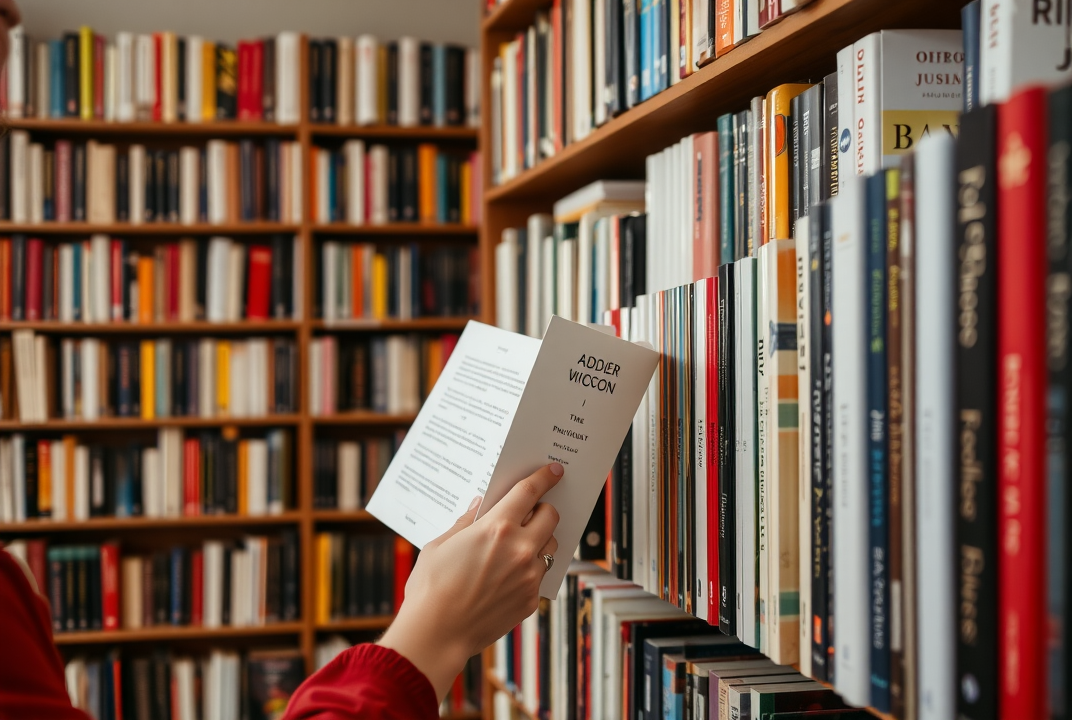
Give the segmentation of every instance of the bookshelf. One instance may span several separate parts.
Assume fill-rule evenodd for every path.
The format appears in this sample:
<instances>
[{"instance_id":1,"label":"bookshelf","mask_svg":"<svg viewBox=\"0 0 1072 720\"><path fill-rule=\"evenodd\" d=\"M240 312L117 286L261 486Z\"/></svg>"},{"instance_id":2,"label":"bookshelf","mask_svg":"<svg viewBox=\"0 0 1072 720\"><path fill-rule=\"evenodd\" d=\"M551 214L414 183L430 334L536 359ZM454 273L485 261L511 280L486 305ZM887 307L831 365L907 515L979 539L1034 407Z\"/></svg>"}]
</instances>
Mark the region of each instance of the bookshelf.
<instances>
[{"instance_id":1,"label":"bookshelf","mask_svg":"<svg viewBox=\"0 0 1072 720\"><path fill-rule=\"evenodd\" d=\"M555 201L597 180L644 179L646 157L670 147L691 133L716 130L716 117L748 106L749 99L783 83L819 79L836 69L836 55L839 49L877 30L903 28L960 28L961 0L908 0L892 3L875 0L815 0L666 89L591 130L587 136L498 185L493 185L491 100L485 101L480 140L483 153L484 208L480 242L484 298L495 299L495 247L506 228L524 227L530 214L551 212ZM483 98L490 98L491 75L501 44L517 39L533 24L537 13L552 8L550 0L507 0L486 11L481 23L481 70ZM505 693L518 717L535 717L532 709L524 706L513 687L509 687L494 673L494 649L484 653L484 718L492 720L496 691ZM484 322L494 323L496 310L491 302L485 302ZM867 708L877 719L892 720L892 716Z\"/></svg>"},{"instance_id":2,"label":"bookshelf","mask_svg":"<svg viewBox=\"0 0 1072 720\"><path fill-rule=\"evenodd\" d=\"M81 238L98 233L149 243L193 236L200 242L217 235L233 237L239 243L281 233L298 236L303 271L301 304L305 311L299 320L131 323L0 322L0 335L26 329L53 337L97 336L109 341L138 338L271 336L295 340L298 348L298 412L258 417L103 418L92 421L52 419L40 424L0 419L0 434L89 432L95 437L154 432L157 428L212 429L286 428L292 432L294 455L294 508L277 515L210 515L158 518L93 518L82 521L35 520L0 525L0 540L43 537L57 544L114 539L136 545L204 537L237 537L249 532L297 531L300 551L300 616L297 621L246 627L165 627L57 633L55 639L62 649L147 643L177 643L210 646L287 646L300 648L308 673L314 669L316 643L331 633L343 633L351 640L370 639L389 625L394 616L351 618L328 624L315 622L315 534L320 530L355 525L376 530L379 523L368 512L313 509L313 447L318 428L359 435L405 429L416 416L358 412L316 417L310 413L307 377L308 346L316 334L388 332L427 333L460 332L469 318L435 317L400 320L325 322L313 315L320 241L333 236L362 236L376 241L438 243L475 247L480 237L478 226L407 223L380 225L317 224L310 219L308 166L303 172L302 223L252 222L183 225L177 223L113 224L0 222L0 235L19 233L52 239ZM34 138L153 142L170 146L213 139L272 138L298 142L306 160L321 141L335 142L350 138L372 141L437 143L455 149L476 150L479 130L467 127L342 126L311 123L308 114L308 39L302 37L299 55L301 121L294 125L231 121L181 123L16 119L5 122L9 129L28 131ZM472 712L459 715L458 719L480 717Z\"/></svg>"}]
</instances>

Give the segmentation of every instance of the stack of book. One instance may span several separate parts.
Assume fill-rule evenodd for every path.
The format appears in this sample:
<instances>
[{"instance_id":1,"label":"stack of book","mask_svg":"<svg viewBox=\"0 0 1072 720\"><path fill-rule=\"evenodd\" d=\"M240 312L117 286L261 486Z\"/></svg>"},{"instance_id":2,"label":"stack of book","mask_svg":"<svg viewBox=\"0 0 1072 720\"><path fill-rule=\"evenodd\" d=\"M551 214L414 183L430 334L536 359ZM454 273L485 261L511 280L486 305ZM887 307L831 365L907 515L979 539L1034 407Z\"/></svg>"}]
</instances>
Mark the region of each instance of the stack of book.
<instances>
[{"instance_id":1,"label":"stack of book","mask_svg":"<svg viewBox=\"0 0 1072 720\"><path fill-rule=\"evenodd\" d=\"M415 244L378 247L374 244L325 241L321 248L318 285L321 289L319 314L326 322L395 319L409 320L418 317L457 317L479 314L479 252L473 247L434 248Z\"/></svg>"},{"instance_id":2,"label":"stack of book","mask_svg":"<svg viewBox=\"0 0 1072 720\"><path fill-rule=\"evenodd\" d=\"M127 322L146 324L206 320L210 322L233 322L242 320L301 319L301 244L297 236L273 235L268 244L236 242L227 237L211 237L206 243L191 239L155 244L150 254L135 250L130 242L100 234L83 241L49 242L17 233L9 238L0 238L0 320L100 323Z\"/></svg>"},{"instance_id":3,"label":"stack of book","mask_svg":"<svg viewBox=\"0 0 1072 720\"><path fill-rule=\"evenodd\" d=\"M251 720L269 720L266 709L286 704L305 678L304 660L297 650L256 650L241 655L234 651L214 650L201 657L174 656L162 650L125 657L116 649L104 655L79 655L68 661L65 667L66 682L73 706L84 711L97 720L181 720L194 717L211 720L245 717Z\"/></svg>"},{"instance_id":4,"label":"stack of book","mask_svg":"<svg viewBox=\"0 0 1072 720\"><path fill-rule=\"evenodd\" d=\"M31 518L58 521L80 521L95 517L177 517L227 513L242 515L277 515L294 506L293 445L289 430L269 430L263 438L238 439L233 432L205 431L184 435L180 429L160 429L156 446L135 442L117 446L84 443L74 434L56 438L29 438L19 433L0 439L0 522L21 522Z\"/></svg>"},{"instance_id":5,"label":"stack of book","mask_svg":"<svg viewBox=\"0 0 1072 720\"><path fill-rule=\"evenodd\" d=\"M366 34L353 39L348 37L309 40L309 117L315 123L371 125L426 126L479 126L480 98L480 70L478 49L420 41L412 37L382 43L374 36Z\"/></svg>"},{"instance_id":6,"label":"stack of book","mask_svg":"<svg viewBox=\"0 0 1072 720\"><path fill-rule=\"evenodd\" d=\"M10 341L0 337L0 358L13 362L14 371L0 377L4 416L28 422L45 422L51 418L94 420L111 417L153 419L173 417L258 417L297 411L297 349L294 341L286 338L234 340L207 338L189 340L174 338L108 342L95 338L64 338L58 342L29 330L15 330Z\"/></svg>"},{"instance_id":7,"label":"stack of book","mask_svg":"<svg viewBox=\"0 0 1072 720\"><path fill-rule=\"evenodd\" d=\"M314 338L309 345L309 367L315 369L309 373L310 412L315 416L329 415L339 412L367 410L394 415L416 413L433 386L457 342L458 335L450 334L434 337L416 335L392 334L384 336L339 340L331 335Z\"/></svg>"},{"instance_id":8,"label":"stack of book","mask_svg":"<svg viewBox=\"0 0 1072 720\"><path fill-rule=\"evenodd\" d=\"M959 32L896 30L870 34L839 54L838 71L818 85L781 85L740 113L720 117L718 133L702 133L648 158L648 193L642 217L647 237L642 285L620 226L605 239L575 216L607 210L608 196L595 185L559 202L553 218L534 216L525 232L527 253L539 241L539 262L519 263L520 235L505 235L497 257L499 273L535 272L498 290L503 326L540 331L528 318L530 307L613 326L622 338L650 342L664 357L611 474L598 524L615 574L811 677L831 683L847 702L910 718L925 704L934 717L977 717L1000 706L1009 717L1041 717L1062 710L1067 665L1046 644L1068 645L1064 574L1067 552L1067 339L1060 320L1068 312L1068 152L1072 86L1015 88L1031 71L1009 56L1013 81L983 60L974 79L997 93L962 116ZM1019 15L997 33L995 48L1021 44L1028 21ZM1031 49L1063 58L1062 37L1040 30ZM1050 83L1070 80L1068 71L1038 77ZM964 45L992 54L970 33ZM904 71L922 61L933 67L923 74Z\"/></svg>"},{"instance_id":9,"label":"stack of book","mask_svg":"<svg viewBox=\"0 0 1072 720\"><path fill-rule=\"evenodd\" d=\"M42 539L15 541L13 552L26 560L41 590L49 596L54 632L129 629L164 625L204 627L253 626L299 618L298 541L294 530L285 530L277 537L246 536L238 542L210 540L197 547L176 546L146 555L121 553L119 543L107 542L97 545L49 545Z\"/></svg>"},{"instance_id":10,"label":"stack of book","mask_svg":"<svg viewBox=\"0 0 1072 720\"><path fill-rule=\"evenodd\" d=\"M315 508L348 511L361 509L372 495L404 437L405 431L401 430L389 437L385 437L338 441L327 438L317 439L314 444L313 473L313 503Z\"/></svg>"},{"instance_id":11,"label":"stack of book","mask_svg":"<svg viewBox=\"0 0 1072 720\"><path fill-rule=\"evenodd\" d=\"M294 124L300 121L299 63L300 39L296 32L284 32L273 37L239 41L237 46L214 42L199 36L179 36L172 32L141 34L119 32L112 41L85 26L52 40L30 38L20 25L9 31L9 55L0 86L0 108L9 118L70 118L127 122L202 122L218 120L262 121Z\"/></svg>"},{"instance_id":12,"label":"stack of book","mask_svg":"<svg viewBox=\"0 0 1072 720\"><path fill-rule=\"evenodd\" d=\"M321 625L349 617L366 617L390 615L397 611L404 597L405 586L413 566L415 553L414 548L403 539L390 535L362 535L337 532L321 532L316 534L316 596L315 621Z\"/></svg>"},{"instance_id":13,"label":"stack of book","mask_svg":"<svg viewBox=\"0 0 1072 720\"><path fill-rule=\"evenodd\" d=\"M209 140L203 145L153 149L137 143L124 148L91 140L86 143L60 139L50 143L32 142L28 131L14 130L0 142L0 219L17 223L84 222L98 224L127 223L232 224L242 222L265 221L296 223L302 220L303 161L300 142L274 139L229 141Z\"/></svg>"},{"instance_id":14,"label":"stack of book","mask_svg":"<svg viewBox=\"0 0 1072 720\"><path fill-rule=\"evenodd\" d=\"M318 148L314 150L313 167L310 176L310 202L315 220L320 223L344 222L355 225L379 225L401 222L474 225L480 221L481 164L479 151L444 150L431 143L409 146L365 145L364 140L347 140L339 149Z\"/></svg>"}]
</instances>

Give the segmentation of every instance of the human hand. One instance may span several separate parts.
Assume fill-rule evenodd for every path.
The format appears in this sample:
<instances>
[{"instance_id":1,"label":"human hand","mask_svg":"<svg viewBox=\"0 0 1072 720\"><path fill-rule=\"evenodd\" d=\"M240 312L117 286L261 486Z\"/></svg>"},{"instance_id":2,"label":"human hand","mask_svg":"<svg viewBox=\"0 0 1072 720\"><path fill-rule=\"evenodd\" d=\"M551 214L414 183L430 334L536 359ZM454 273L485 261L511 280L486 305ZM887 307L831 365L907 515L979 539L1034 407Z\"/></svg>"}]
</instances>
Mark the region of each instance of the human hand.
<instances>
[{"instance_id":1,"label":"human hand","mask_svg":"<svg viewBox=\"0 0 1072 720\"><path fill-rule=\"evenodd\" d=\"M441 700L467 660L501 637L538 608L540 584L547 569L543 554L554 555L558 546L553 534L560 518L554 508L538 501L562 478L563 466L555 463L542 468L513 487L500 502L474 523L480 498L475 498L469 509L453 527L422 550L407 585L405 599L398 616L379 643L402 654L427 676Z\"/></svg>"},{"instance_id":2,"label":"human hand","mask_svg":"<svg viewBox=\"0 0 1072 720\"><path fill-rule=\"evenodd\" d=\"M13 0L0 0L0 68L8 57L9 46L8 31L21 23L21 16L17 6Z\"/></svg>"}]
</instances>

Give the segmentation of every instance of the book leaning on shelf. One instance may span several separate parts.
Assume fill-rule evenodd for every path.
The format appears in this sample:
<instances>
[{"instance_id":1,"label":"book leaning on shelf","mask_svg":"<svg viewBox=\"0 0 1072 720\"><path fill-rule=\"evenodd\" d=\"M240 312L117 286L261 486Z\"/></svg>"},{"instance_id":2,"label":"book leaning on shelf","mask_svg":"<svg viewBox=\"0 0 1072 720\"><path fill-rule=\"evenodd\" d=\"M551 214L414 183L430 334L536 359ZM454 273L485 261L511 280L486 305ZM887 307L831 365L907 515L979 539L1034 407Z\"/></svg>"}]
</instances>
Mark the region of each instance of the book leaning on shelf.
<instances>
[{"instance_id":1,"label":"book leaning on shelf","mask_svg":"<svg viewBox=\"0 0 1072 720\"><path fill-rule=\"evenodd\" d=\"M167 518L225 514L245 516L278 515L295 506L294 451L292 436L288 430L269 430L261 437L240 437L232 430L187 432L174 428L159 429L155 445L136 440L118 445L87 443L74 434L57 437L32 437L17 433L0 440L0 522L23 522L27 520L80 521L100 517L131 518Z\"/></svg>"},{"instance_id":2,"label":"book leaning on shelf","mask_svg":"<svg viewBox=\"0 0 1072 720\"><path fill-rule=\"evenodd\" d=\"M97 323L231 322L242 321L301 319L302 257L300 240L295 236L274 234L268 243L239 242L218 235L201 242L191 239L155 244L150 253L133 250L133 242L98 234L83 241L53 242L20 234L0 238L0 320Z\"/></svg>"},{"instance_id":3,"label":"book leaning on shelf","mask_svg":"<svg viewBox=\"0 0 1072 720\"><path fill-rule=\"evenodd\" d=\"M302 193L304 168L300 142L275 139L228 141L210 138L203 145L175 148L148 148L140 143L121 146L93 141L56 140L48 143L32 142L28 131L14 130L0 141L0 219L25 224L48 222L85 222L94 224L143 223L209 224L216 225L255 222L299 223L303 217Z\"/></svg>"},{"instance_id":4,"label":"book leaning on shelf","mask_svg":"<svg viewBox=\"0 0 1072 720\"><path fill-rule=\"evenodd\" d=\"M0 82L0 110L11 118L103 120L125 122L202 122L220 120L262 121L296 125L300 119L300 39L298 33L288 32L257 40L243 40L234 45L214 42L199 36L180 36L173 32L140 33L118 32L112 42L86 26L55 39L41 40L27 36L22 25L9 30L9 57Z\"/></svg>"},{"instance_id":5,"label":"book leaning on shelf","mask_svg":"<svg viewBox=\"0 0 1072 720\"><path fill-rule=\"evenodd\" d=\"M196 547L176 546L146 555L122 552L118 542L106 542L99 545L49 545L43 540L14 541L14 552L25 559L42 591L50 600L54 632L131 629L168 625L188 627L257 626L299 618L298 541L294 530L285 530L277 537L247 536L238 541L207 540Z\"/></svg>"}]
</instances>

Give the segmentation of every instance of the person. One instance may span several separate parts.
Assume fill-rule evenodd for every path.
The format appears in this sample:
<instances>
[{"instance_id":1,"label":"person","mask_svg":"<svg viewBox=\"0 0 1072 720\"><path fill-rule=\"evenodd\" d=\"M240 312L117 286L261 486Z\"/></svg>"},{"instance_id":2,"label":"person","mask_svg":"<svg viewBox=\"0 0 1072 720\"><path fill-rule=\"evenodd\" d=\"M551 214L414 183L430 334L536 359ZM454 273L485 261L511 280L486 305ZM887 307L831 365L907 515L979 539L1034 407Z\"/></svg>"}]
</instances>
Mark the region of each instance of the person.
<instances>
[{"instance_id":1,"label":"person","mask_svg":"<svg viewBox=\"0 0 1072 720\"><path fill-rule=\"evenodd\" d=\"M515 485L500 502L476 521L479 496L452 528L421 550L406 587L405 598L394 621L378 642L351 647L305 681L290 700L285 720L432 720L438 717L438 705L468 660L537 610L540 581L551 566L558 546L553 534L560 518L554 508L539 500L562 479L563 467L556 463L544 467ZM72 706L66 689L63 661L52 640L50 610L28 570L7 552L0 551L0 718L7 720L89 720L88 714ZM19 16L11 0L0 0L0 24L17 22ZM0 28L0 50L6 54L6 28Z\"/></svg>"}]
</instances>

